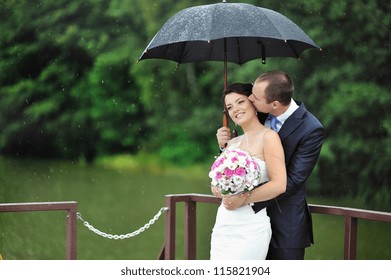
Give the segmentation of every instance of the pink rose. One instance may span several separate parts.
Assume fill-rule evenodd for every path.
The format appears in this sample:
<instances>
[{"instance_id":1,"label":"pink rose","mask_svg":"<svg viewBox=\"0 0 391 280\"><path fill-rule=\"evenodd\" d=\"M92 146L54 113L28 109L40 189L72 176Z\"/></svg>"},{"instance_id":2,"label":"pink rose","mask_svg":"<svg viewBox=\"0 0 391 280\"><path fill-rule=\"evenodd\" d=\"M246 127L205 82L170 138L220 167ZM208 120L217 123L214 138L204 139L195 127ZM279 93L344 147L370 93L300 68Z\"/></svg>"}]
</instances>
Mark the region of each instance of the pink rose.
<instances>
[{"instance_id":1,"label":"pink rose","mask_svg":"<svg viewBox=\"0 0 391 280\"><path fill-rule=\"evenodd\" d=\"M216 160L213 164L212 166L212 170L213 170L218 167L221 163L220 164L220 160Z\"/></svg>"},{"instance_id":2,"label":"pink rose","mask_svg":"<svg viewBox=\"0 0 391 280\"><path fill-rule=\"evenodd\" d=\"M225 158L218 158L220 159L216 159L216 160L213 164L211 168L213 169L211 170L213 170L221 165L225 160Z\"/></svg>"},{"instance_id":3,"label":"pink rose","mask_svg":"<svg viewBox=\"0 0 391 280\"><path fill-rule=\"evenodd\" d=\"M234 170L232 170L228 168L227 167L224 171L224 175L228 177L232 177L233 173L234 175Z\"/></svg>"},{"instance_id":4,"label":"pink rose","mask_svg":"<svg viewBox=\"0 0 391 280\"><path fill-rule=\"evenodd\" d=\"M240 167L235 170L235 174L239 176L245 176L246 172L246 169L242 167Z\"/></svg>"},{"instance_id":5,"label":"pink rose","mask_svg":"<svg viewBox=\"0 0 391 280\"><path fill-rule=\"evenodd\" d=\"M246 156L247 154L243 152L239 151L237 151L237 154L240 156Z\"/></svg>"},{"instance_id":6,"label":"pink rose","mask_svg":"<svg viewBox=\"0 0 391 280\"><path fill-rule=\"evenodd\" d=\"M238 158L235 156L231 158L232 163L236 163L234 162L238 161Z\"/></svg>"}]
</instances>

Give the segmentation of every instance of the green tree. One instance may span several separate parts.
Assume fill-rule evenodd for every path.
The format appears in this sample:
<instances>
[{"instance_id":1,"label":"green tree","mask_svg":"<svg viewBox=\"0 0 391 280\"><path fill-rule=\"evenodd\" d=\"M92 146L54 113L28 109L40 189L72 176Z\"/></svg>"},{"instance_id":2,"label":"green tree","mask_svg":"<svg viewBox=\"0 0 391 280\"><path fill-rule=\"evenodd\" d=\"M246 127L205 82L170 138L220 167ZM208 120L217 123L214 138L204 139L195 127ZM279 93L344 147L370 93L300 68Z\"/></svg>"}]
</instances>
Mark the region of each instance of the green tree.
<instances>
[{"instance_id":1,"label":"green tree","mask_svg":"<svg viewBox=\"0 0 391 280\"><path fill-rule=\"evenodd\" d=\"M9 154L93 159L95 155L145 151L158 154L165 160L181 164L208 161L217 152L216 129L221 125L223 78L223 62L202 62L179 65L165 60L147 60L136 63L145 47L168 18L184 8L197 5L212 4L217 1L122 0L102 1L97 0L77 1L9 1L0 3L0 101L0 152ZM280 69L290 73L295 83L295 98L304 102L307 108L316 115L325 126L327 137L317 166L311 178L309 192L333 195L347 194L360 197L374 203L390 200L390 165L387 159L390 145L390 113L387 109L391 89L390 44L391 8L386 0L360 0L330 1L305 0L299 1L266 1L262 6L282 13L300 26L323 50L306 50L298 61L292 58L268 58L265 66L256 60L240 66L228 63L228 82L252 82L262 72L272 69ZM245 1L251 4L260 5L259 1ZM347 121L341 114L348 115Z\"/></svg>"},{"instance_id":2,"label":"green tree","mask_svg":"<svg viewBox=\"0 0 391 280\"><path fill-rule=\"evenodd\" d=\"M1 37L1 53L0 76L2 101L0 105L3 109L0 121L4 126L0 148L4 153L75 158L83 156L88 160L92 160L97 152L103 154L115 151L134 151L141 140L142 124L136 128L130 121L143 120L143 111L135 94L129 96L131 85L133 91L137 91L128 71L131 61L127 56L128 45L136 44L135 33L131 28L127 18L116 18L111 16L115 9L110 7L110 1L91 1L85 2L45 1L35 5L34 1L4 2L1 10L5 16L2 24L7 31ZM115 126L118 132L113 133Z\"/></svg>"}]
</instances>

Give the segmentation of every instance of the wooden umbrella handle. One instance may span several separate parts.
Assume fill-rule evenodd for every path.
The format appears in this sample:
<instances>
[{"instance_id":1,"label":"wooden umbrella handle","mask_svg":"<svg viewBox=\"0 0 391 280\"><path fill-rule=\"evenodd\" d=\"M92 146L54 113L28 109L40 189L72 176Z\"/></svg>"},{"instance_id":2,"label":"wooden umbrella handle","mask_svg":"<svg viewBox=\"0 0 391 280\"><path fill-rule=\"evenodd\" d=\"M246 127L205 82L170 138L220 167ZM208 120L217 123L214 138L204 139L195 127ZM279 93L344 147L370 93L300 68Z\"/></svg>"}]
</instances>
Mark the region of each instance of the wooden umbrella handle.
<instances>
[{"instance_id":1,"label":"wooden umbrella handle","mask_svg":"<svg viewBox=\"0 0 391 280\"><path fill-rule=\"evenodd\" d=\"M228 114L226 109L224 109L223 114L223 127L227 127L229 128L228 118ZM234 130L232 132L232 138L233 138L237 137L237 132L238 131Z\"/></svg>"},{"instance_id":2,"label":"wooden umbrella handle","mask_svg":"<svg viewBox=\"0 0 391 280\"><path fill-rule=\"evenodd\" d=\"M223 127L229 127L228 120L228 114L226 109L224 109L223 114L223 121L222 123Z\"/></svg>"}]
</instances>

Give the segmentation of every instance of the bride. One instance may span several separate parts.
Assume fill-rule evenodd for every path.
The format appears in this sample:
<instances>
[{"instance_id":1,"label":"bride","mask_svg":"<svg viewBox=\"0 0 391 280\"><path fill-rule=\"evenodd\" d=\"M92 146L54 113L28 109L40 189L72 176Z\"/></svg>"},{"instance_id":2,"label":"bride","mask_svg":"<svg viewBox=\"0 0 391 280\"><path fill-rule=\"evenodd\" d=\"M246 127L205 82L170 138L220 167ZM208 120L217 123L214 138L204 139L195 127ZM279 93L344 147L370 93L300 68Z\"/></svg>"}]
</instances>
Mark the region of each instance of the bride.
<instances>
[{"instance_id":1,"label":"bride","mask_svg":"<svg viewBox=\"0 0 391 280\"><path fill-rule=\"evenodd\" d=\"M271 237L271 228L270 221L265 208L256 213L251 206L254 202L270 200L286 191L286 172L284 160L284 154L280 139L276 132L266 127L259 121L255 107L248 98L252 93L252 84L237 83L228 86L224 93L225 106L232 121L243 129L244 134L230 140L227 145L226 150L238 149L250 155L257 163L261 178L261 185L251 191L232 195L223 195L220 188L212 185L211 190L214 195L222 198L222 202L218 209L211 237L210 259L215 260L221 259L242 260L248 260L265 259L266 257Z\"/></svg>"}]
</instances>

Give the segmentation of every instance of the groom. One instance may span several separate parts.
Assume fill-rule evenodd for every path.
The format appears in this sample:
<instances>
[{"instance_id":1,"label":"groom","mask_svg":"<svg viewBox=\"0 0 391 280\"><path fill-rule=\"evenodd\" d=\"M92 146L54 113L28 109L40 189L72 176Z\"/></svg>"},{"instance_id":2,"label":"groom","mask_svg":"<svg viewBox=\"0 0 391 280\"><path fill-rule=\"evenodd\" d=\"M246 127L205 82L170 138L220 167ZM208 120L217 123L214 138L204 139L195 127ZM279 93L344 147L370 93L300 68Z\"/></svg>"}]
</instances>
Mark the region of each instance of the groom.
<instances>
[{"instance_id":1,"label":"groom","mask_svg":"<svg viewBox=\"0 0 391 280\"><path fill-rule=\"evenodd\" d=\"M294 87L292 80L284 71L270 71L259 76L255 81L250 99L258 111L266 114L265 126L278 131L284 150L288 181L285 193L277 197L278 204L273 201L266 202L257 202L253 207L255 213L267 205L267 212L271 220L272 236L267 257L270 260L304 260L305 248L310 246L313 241L313 234L311 214L306 199L306 183L318 159L325 135L325 131L319 120L306 109L303 103L296 101L292 99ZM224 147L231 137L229 127L223 127L217 130L217 139L220 147Z\"/></svg>"}]
</instances>

